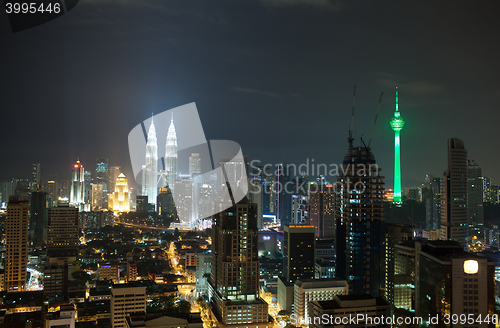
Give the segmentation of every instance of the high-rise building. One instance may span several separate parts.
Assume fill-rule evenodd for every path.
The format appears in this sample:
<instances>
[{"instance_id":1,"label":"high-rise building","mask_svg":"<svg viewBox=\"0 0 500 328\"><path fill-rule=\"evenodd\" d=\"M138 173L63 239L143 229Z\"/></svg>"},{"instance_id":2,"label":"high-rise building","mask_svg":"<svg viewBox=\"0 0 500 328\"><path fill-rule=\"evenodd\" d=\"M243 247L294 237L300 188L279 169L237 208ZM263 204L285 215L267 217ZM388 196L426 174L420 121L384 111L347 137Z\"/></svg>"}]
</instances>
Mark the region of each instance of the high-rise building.
<instances>
[{"instance_id":1,"label":"high-rise building","mask_svg":"<svg viewBox=\"0 0 500 328\"><path fill-rule=\"evenodd\" d=\"M99 210L107 207L104 207L103 200L103 184L97 183L99 184L93 184L92 187L92 200L91 209L94 211Z\"/></svg>"},{"instance_id":2,"label":"high-rise building","mask_svg":"<svg viewBox=\"0 0 500 328\"><path fill-rule=\"evenodd\" d=\"M143 313L145 316L146 308L146 287L137 285L133 283L126 284L114 284L111 289L111 328L123 328L128 327L126 320L127 316L133 313Z\"/></svg>"},{"instance_id":3,"label":"high-rise building","mask_svg":"<svg viewBox=\"0 0 500 328\"><path fill-rule=\"evenodd\" d=\"M199 153L192 153L190 157L189 158L189 175L200 174L202 173L201 168L201 159Z\"/></svg>"},{"instance_id":4,"label":"high-rise building","mask_svg":"<svg viewBox=\"0 0 500 328\"><path fill-rule=\"evenodd\" d=\"M276 200L275 179L274 174L269 167L265 167L262 172L263 192L263 211L264 215L276 215Z\"/></svg>"},{"instance_id":5,"label":"high-rise building","mask_svg":"<svg viewBox=\"0 0 500 328\"><path fill-rule=\"evenodd\" d=\"M10 181L5 181L1 183L1 188L0 192L1 194L1 198L0 200L3 204L3 202L7 203L9 201L9 197L15 195L15 191L17 183L17 180L14 179Z\"/></svg>"},{"instance_id":6,"label":"high-rise building","mask_svg":"<svg viewBox=\"0 0 500 328\"><path fill-rule=\"evenodd\" d=\"M462 140L456 138L448 139L448 168L445 172L441 182L441 238L444 240L454 240L460 242L466 249L468 245L467 193L468 178L467 175L467 151Z\"/></svg>"},{"instance_id":7,"label":"high-rise building","mask_svg":"<svg viewBox=\"0 0 500 328\"><path fill-rule=\"evenodd\" d=\"M69 201L71 205L79 206L85 202L85 187L84 172L84 168L79 159L73 166L71 184L70 196Z\"/></svg>"},{"instance_id":8,"label":"high-rise building","mask_svg":"<svg viewBox=\"0 0 500 328\"><path fill-rule=\"evenodd\" d=\"M440 225L441 217L440 209L441 203L441 179L438 177L429 176L429 178L426 182L428 193L426 200L426 230L434 230L439 229Z\"/></svg>"},{"instance_id":9,"label":"high-rise building","mask_svg":"<svg viewBox=\"0 0 500 328\"><path fill-rule=\"evenodd\" d=\"M278 279L278 303L281 310L292 312L293 308L294 283L298 279L313 279L315 276L315 227L310 225L286 225L284 228L283 243L283 274Z\"/></svg>"},{"instance_id":10,"label":"high-rise building","mask_svg":"<svg viewBox=\"0 0 500 328\"><path fill-rule=\"evenodd\" d=\"M175 191L176 196L173 198L177 200L176 206L178 218L181 224L186 227L191 226L191 222L193 221L193 180L190 176L186 176L176 180L175 185Z\"/></svg>"},{"instance_id":11,"label":"high-rise building","mask_svg":"<svg viewBox=\"0 0 500 328\"><path fill-rule=\"evenodd\" d=\"M303 224L305 221L309 216L309 209L308 202L309 204L308 196L306 195L295 194L293 195L292 196L292 221L291 223L296 225Z\"/></svg>"},{"instance_id":12,"label":"high-rise building","mask_svg":"<svg viewBox=\"0 0 500 328\"><path fill-rule=\"evenodd\" d=\"M179 176L178 167L177 141L176 133L173 118L173 112L172 114L171 122L168 130L166 139L165 154L165 159L164 157L165 165L165 169L167 177L167 183L172 192L175 192L175 183ZM191 175L191 158L189 164L189 172ZM198 162L199 165L199 159Z\"/></svg>"},{"instance_id":13,"label":"high-rise building","mask_svg":"<svg viewBox=\"0 0 500 328\"><path fill-rule=\"evenodd\" d=\"M176 217L177 214L173 196L171 190L168 188L160 188L160 192L157 197L157 210L158 214L172 218L172 219Z\"/></svg>"},{"instance_id":14,"label":"high-rise building","mask_svg":"<svg viewBox=\"0 0 500 328\"><path fill-rule=\"evenodd\" d=\"M212 253L198 253L196 257L196 297L202 297L208 295L208 283L207 279L210 274L211 270L211 261Z\"/></svg>"},{"instance_id":15,"label":"high-rise building","mask_svg":"<svg viewBox=\"0 0 500 328\"><path fill-rule=\"evenodd\" d=\"M59 193L59 198L62 200L70 201L70 193L71 185L69 180L61 180L60 192ZM57 198L56 202L58 200Z\"/></svg>"},{"instance_id":16,"label":"high-rise building","mask_svg":"<svg viewBox=\"0 0 500 328\"><path fill-rule=\"evenodd\" d=\"M480 240L484 240L484 219L483 196L483 188L482 171L481 166L477 165L473 160L468 160L467 197L467 212L469 231L469 244L474 236Z\"/></svg>"},{"instance_id":17,"label":"high-rise building","mask_svg":"<svg viewBox=\"0 0 500 328\"><path fill-rule=\"evenodd\" d=\"M277 219L280 224L282 228L286 225L291 224L292 215L291 211L292 207L292 194L294 191L294 186L291 180L290 173L290 168L288 164L280 164L276 166L276 175L275 179L276 183L276 197Z\"/></svg>"},{"instance_id":18,"label":"high-rise building","mask_svg":"<svg viewBox=\"0 0 500 328\"><path fill-rule=\"evenodd\" d=\"M40 163L34 163L36 164L32 164L32 181L31 179L32 185L32 190L36 190L40 187L41 181L41 168Z\"/></svg>"},{"instance_id":19,"label":"high-rise building","mask_svg":"<svg viewBox=\"0 0 500 328\"><path fill-rule=\"evenodd\" d=\"M79 220L79 212L77 208L68 206L67 203L60 203L58 207L53 207L48 210L47 239L47 257L45 263L44 274L44 299L50 303L65 302L69 301L69 286L68 282L72 274L80 270L78 259L79 231L78 218Z\"/></svg>"},{"instance_id":20,"label":"high-rise building","mask_svg":"<svg viewBox=\"0 0 500 328\"><path fill-rule=\"evenodd\" d=\"M29 233L29 242L31 247L38 249L43 249L45 245L47 224L47 210L48 206L47 195L45 192L32 192L30 200L30 210Z\"/></svg>"},{"instance_id":21,"label":"high-rise building","mask_svg":"<svg viewBox=\"0 0 500 328\"><path fill-rule=\"evenodd\" d=\"M398 289L401 282L401 278L395 270L396 264L396 260L398 260L396 246L403 242L406 242L412 239L412 227L400 224L386 224L385 227L386 231L385 235L386 239L386 252L385 250L386 260L385 297L390 304L395 304L396 290L401 291ZM411 287L411 282L410 280L408 287ZM399 293L397 297L400 297ZM396 279L398 280L396 284Z\"/></svg>"},{"instance_id":22,"label":"high-rise building","mask_svg":"<svg viewBox=\"0 0 500 328\"><path fill-rule=\"evenodd\" d=\"M92 176L90 171L85 171L84 174L84 200L85 204L91 204L92 198ZM89 208L89 206L86 207Z\"/></svg>"},{"instance_id":23,"label":"high-rise building","mask_svg":"<svg viewBox=\"0 0 500 328\"><path fill-rule=\"evenodd\" d=\"M492 202L491 201L490 193L491 191L491 185L492 185L490 177L482 177L483 185L483 202L488 203Z\"/></svg>"},{"instance_id":24,"label":"high-rise building","mask_svg":"<svg viewBox=\"0 0 500 328\"><path fill-rule=\"evenodd\" d=\"M146 149L145 170L143 170L145 184L143 186L143 195L148 195L148 203L156 204L157 190L158 169L157 166L158 162L157 141L155 126L152 120L148 133Z\"/></svg>"},{"instance_id":25,"label":"high-rise building","mask_svg":"<svg viewBox=\"0 0 500 328\"><path fill-rule=\"evenodd\" d=\"M109 182L109 178L108 159L106 158L97 158L96 161L96 184L98 184L102 185L102 203L101 207L103 208L107 208L108 194L109 191L108 186Z\"/></svg>"},{"instance_id":26,"label":"high-rise building","mask_svg":"<svg viewBox=\"0 0 500 328\"><path fill-rule=\"evenodd\" d=\"M129 193L128 182L126 177L122 172L118 177L115 185L115 189L113 194L109 195L109 199L108 201L110 208L113 212L129 212L130 210Z\"/></svg>"},{"instance_id":27,"label":"high-rise building","mask_svg":"<svg viewBox=\"0 0 500 328\"><path fill-rule=\"evenodd\" d=\"M78 209L61 203L59 206L48 209L47 240L47 251L53 250L60 251L63 253L68 249L74 250L78 251L79 239L79 228L78 223L79 213Z\"/></svg>"},{"instance_id":28,"label":"high-rise building","mask_svg":"<svg viewBox=\"0 0 500 328\"><path fill-rule=\"evenodd\" d=\"M293 283L298 279L310 279L314 278L315 262L315 227L310 225L290 225L285 226L283 240L283 276L287 282Z\"/></svg>"},{"instance_id":29,"label":"high-rise building","mask_svg":"<svg viewBox=\"0 0 500 328\"><path fill-rule=\"evenodd\" d=\"M398 106L398 91L396 86L396 102L394 116L391 120L390 124L395 133L395 147L394 182L394 203L401 203L401 178L400 155L400 132L404 126L405 121L401 116Z\"/></svg>"},{"instance_id":30,"label":"high-rise building","mask_svg":"<svg viewBox=\"0 0 500 328\"><path fill-rule=\"evenodd\" d=\"M477 318L480 314L482 319L487 316L491 318L495 311L494 262L490 262L487 258L478 256L464 251L462 243L450 241L415 242L415 272L415 297L416 303L415 316L425 318L438 317L438 322L430 322L425 319L420 327L446 327L444 322L446 314L450 315L459 313L469 317ZM475 322L472 327L493 327L493 324ZM460 322L452 327L460 327L471 326L468 324L462 326Z\"/></svg>"},{"instance_id":31,"label":"high-rise building","mask_svg":"<svg viewBox=\"0 0 500 328\"><path fill-rule=\"evenodd\" d=\"M384 177L379 174L381 170L376 163L375 159L369 147L353 147L351 143L342 165L347 170L342 170L337 180L338 187L336 195L336 227L337 235L336 258L337 264L336 273L337 277L349 281L350 294L371 294L375 296L384 296L385 292L386 261L385 254L385 228L383 199Z\"/></svg>"},{"instance_id":32,"label":"high-rise building","mask_svg":"<svg viewBox=\"0 0 500 328\"><path fill-rule=\"evenodd\" d=\"M258 231L257 226L257 208L245 198L227 209L215 215L212 230L212 259L211 274L209 280L209 298L212 303L212 313L218 322L225 325L240 324L245 324L245 327L272 327L272 323L268 323L268 305L259 295Z\"/></svg>"},{"instance_id":33,"label":"high-rise building","mask_svg":"<svg viewBox=\"0 0 500 328\"><path fill-rule=\"evenodd\" d=\"M8 292L20 292L26 290L27 257L28 241L28 226L29 222L28 209L28 202L22 201L16 196L10 196L7 208L7 216L5 226L5 241L6 249L5 276L4 281L5 285L4 290Z\"/></svg>"},{"instance_id":34,"label":"high-rise building","mask_svg":"<svg viewBox=\"0 0 500 328\"><path fill-rule=\"evenodd\" d=\"M249 192L248 196L250 202L256 204L258 209L257 218L257 224L259 229L263 229L263 193L261 180L259 176L254 176L249 182L249 189L248 187Z\"/></svg>"},{"instance_id":35,"label":"high-rise building","mask_svg":"<svg viewBox=\"0 0 500 328\"><path fill-rule=\"evenodd\" d=\"M309 209L310 224L316 227L316 238L335 238L335 191L333 185L315 184L310 186Z\"/></svg>"},{"instance_id":36,"label":"high-rise building","mask_svg":"<svg viewBox=\"0 0 500 328\"><path fill-rule=\"evenodd\" d=\"M55 180L51 180L47 181L45 189L46 189L47 197L48 202L49 202L48 206L51 207L57 205L58 199L58 190L57 179L53 179Z\"/></svg>"},{"instance_id":37,"label":"high-rise building","mask_svg":"<svg viewBox=\"0 0 500 328\"><path fill-rule=\"evenodd\" d=\"M119 175L121 174L121 167L119 166L111 166L113 167L109 167L109 177L108 190L108 194L113 192L115 189L115 184ZM141 186L145 186L144 182Z\"/></svg>"}]
</instances>

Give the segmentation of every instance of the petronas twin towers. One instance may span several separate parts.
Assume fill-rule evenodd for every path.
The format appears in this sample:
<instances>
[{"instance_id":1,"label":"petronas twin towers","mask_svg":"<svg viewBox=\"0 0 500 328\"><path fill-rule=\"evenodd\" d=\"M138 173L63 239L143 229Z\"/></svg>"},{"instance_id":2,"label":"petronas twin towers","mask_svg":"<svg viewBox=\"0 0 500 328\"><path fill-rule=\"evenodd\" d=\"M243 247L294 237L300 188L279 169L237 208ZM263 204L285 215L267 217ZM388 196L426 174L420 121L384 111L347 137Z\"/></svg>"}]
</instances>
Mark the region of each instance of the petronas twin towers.
<instances>
[{"instance_id":1,"label":"petronas twin towers","mask_svg":"<svg viewBox=\"0 0 500 328\"><path fill-rule=\"evenodd\" d=\"M142 194L148 197L148 203L155 204L158 192L158 183L165 184L173 191L175 182L179 176L178 171L177 138L172 114L171 122L168 131L166 139L165 154L164 160L165 166L165 173L166 177L165 181L161 181L158 166L158 150L156 132L153 119L152 121L147 135L146 154L145 165L143 165L143 175Z\"/></svg>"}]
</instances>

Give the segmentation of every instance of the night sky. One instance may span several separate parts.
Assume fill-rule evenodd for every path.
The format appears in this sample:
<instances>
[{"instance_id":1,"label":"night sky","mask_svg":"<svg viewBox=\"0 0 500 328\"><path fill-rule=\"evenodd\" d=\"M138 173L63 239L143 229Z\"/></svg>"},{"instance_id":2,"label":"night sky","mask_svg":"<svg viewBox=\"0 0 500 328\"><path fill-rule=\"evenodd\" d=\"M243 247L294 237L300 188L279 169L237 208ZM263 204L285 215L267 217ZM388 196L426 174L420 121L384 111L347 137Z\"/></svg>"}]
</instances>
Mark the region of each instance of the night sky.
<instances>
[{"instance_id":1,"label":"night sky","mask_svg":"<svg viewBox=\"0 0 500 328\"><path fill-rule=\"evenodd\" d=\"M299 164L313 158L316 163L341 163L346 152L351 112L353 86L357 85L355 136L369 139L379 95L385 92L371 147L386 181L392 183L394 133L388 124L394 110L394 89L399 86L401 112L406 124L401 133L403 187L421 184L426 174L441 175L447 166L447 138L462 138L471 158L483 167L483 175L492 177L494 184L500 184L499 120L500 116L499 2L447 1L372 1L280 0L114 1L82 0L75 8L56 20L22 32L12 33L6 13L0 14L1 145L0 180L29 177L32 163L41 162L44 181L54 172L61 179L69 179L73 162L79 157L87 170L95 170L95 157L109 157L109 166L122 166L125 175L132 176L127 137L132 128L154 114L192 102L196 103L207 139L226 139L238 142L249 160L258 159L264 164L283 162Z\"/></svg>"}]
</instances>

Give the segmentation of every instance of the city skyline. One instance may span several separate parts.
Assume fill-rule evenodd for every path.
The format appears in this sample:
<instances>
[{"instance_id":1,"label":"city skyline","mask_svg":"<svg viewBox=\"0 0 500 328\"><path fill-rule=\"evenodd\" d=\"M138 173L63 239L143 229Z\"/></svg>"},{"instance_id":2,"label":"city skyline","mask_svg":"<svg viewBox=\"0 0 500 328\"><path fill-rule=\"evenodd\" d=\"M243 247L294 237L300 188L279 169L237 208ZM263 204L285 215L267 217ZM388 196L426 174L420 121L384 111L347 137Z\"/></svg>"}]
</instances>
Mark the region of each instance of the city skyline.
<instances>
[{"instance_id":1,"label":"city skyline","mask_svg":"<svg viewBox=\"0 0 500 328\"><path fill-rule=\"evenodd\" d=\"M73 0L27 3L8 0L0 22L0 70L2 121L0 136L4 158L0 170L0 290L1 327L135 328L154 327L212 328L439 327L492 327L500 325L500 170L495 166L500 160L496 140L500 138L500 104L498 18L500 3L423 2L318 0L184 1Z\"/></svg>"}]
</instances>

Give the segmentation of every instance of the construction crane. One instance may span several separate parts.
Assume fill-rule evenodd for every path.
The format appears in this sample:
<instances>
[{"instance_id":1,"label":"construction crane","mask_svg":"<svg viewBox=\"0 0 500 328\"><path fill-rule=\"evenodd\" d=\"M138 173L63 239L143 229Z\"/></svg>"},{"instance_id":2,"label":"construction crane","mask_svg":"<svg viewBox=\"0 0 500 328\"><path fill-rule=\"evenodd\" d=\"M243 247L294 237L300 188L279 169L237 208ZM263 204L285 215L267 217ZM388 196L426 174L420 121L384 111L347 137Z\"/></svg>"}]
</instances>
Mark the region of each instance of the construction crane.
<instances>
[{"instance_id":1,"label":"construction crane","mask_svg":"<svg viewBox=\"0 0 500 328\"><path fill-rule=\"evenodd\" d=\"M355 105L356 87L356 85L354 85L353 99L352 110L351 124L349 130L349 136L348 141L350 149L353 145L353 138L352 133L354 121Z\"/></svg>"},{"instance_id":2,"label":"construction crane","mask_svg":"<svg viewBox=\"0 0 500 328\"><path fill-rule=\"evenodd\" d=\"M372 139L374 131L378 116L379 111L381 104L382 97L383 95L383 91L380 95L378 104L377 108L374 122L371 133L368 145L369 148L370 146Z\"/></svg>"}]
</instances>

